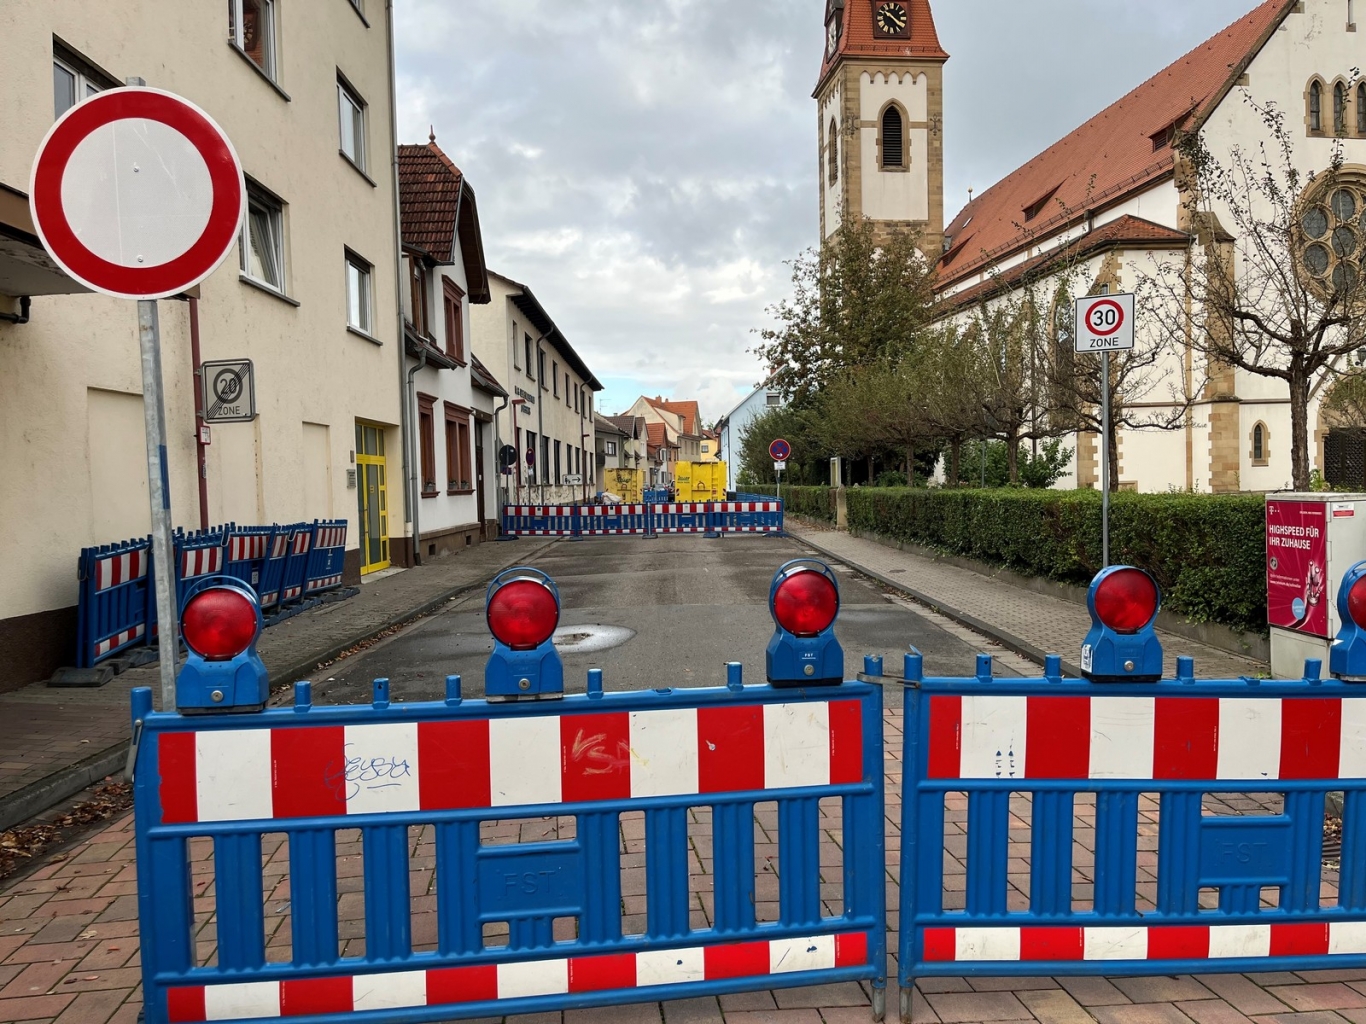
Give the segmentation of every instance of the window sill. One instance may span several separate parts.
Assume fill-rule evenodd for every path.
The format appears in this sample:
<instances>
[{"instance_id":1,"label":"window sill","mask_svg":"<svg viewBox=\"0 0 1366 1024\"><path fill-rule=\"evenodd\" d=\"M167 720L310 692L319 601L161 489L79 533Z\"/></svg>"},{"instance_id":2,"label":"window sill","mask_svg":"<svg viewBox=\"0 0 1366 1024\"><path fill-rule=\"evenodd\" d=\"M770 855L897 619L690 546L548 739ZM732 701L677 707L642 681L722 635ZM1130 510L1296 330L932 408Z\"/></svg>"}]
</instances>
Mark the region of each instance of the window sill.
<instances>
[{"instance_id":1,"label":"window sill","mask_svg":"<svg viewBox=\"0 0 1366 1024\"><path fill-rule=\"evenodd\" d=\"M362 11L359 5L351 0L347 0L349 6L350 6L367 29L371 27L370 23Z\"/></svg>"},{"instance_id":2,"label":"window sill","mask_svg":"<svg viewBox=\"0 0 1366 1024\"><path fill-rule=\"evenodd\" d=\"M234 42L228 41L229 47L235 52L267 83L287 102L292 102L292 98L256 61Z\"/></svg>"},{"instance_id":3,"label":"window sill","mask_svg":"<svg viewBox=\"0 0 1366 1024\"><path fill-rule=\"evenodd\" d=\"M378 188L377 184L363 168L358 164L343 150L339 149L338 152L340 157L373 188Z\"/></svg>"},{"instance_id":4,"label":"window sill","mask_svg":"<svg viewBox=\"0 0 1366 1024\"><path fill-rule=\"evenodd\" d=\"M464 489L454 488L446 490L447 495L456 496L468 496L474 494L474 489Z\"/></svg>"},{"instance_id":5,"label":"window sill","mask_svg":"<svg viewBox=\"0 0 1366 1024\"><path fill-rule=\"evenodd\" d=\"M289 296L271 285L257 280L244 273L239 272L239 280L243 283L248 285L296 308L301 306L300 301Z\"/></svg>"},{"instance_id":6,"label":"window sill","mask_svg":"<svg viewBox=\"0 0 1366 1024\"><path fill-rule=\"evenodd\" d=\"M440 492L436 490L429 491L425 490L421 492L421 498L426 499L438 497Z\"/></svg>"},{"instance_id":7,"label":"window sill","mask_svg":"<svg viewBox=\"0 0 1366 1024\"><path fill-rule=\"evenodd\" d=\"M347 324L347 332L355 335L377 346L382 346L384 343L379 339L357 327Z\"/></svg>"},{"instance_id":8,"label":"window sill","mask_svg":"<svg viewBox=\"0 0 1366 1024\"><path fill-rule=\"evenodd\" d=\"M910 169L908 166L892 167L883 166L878 169L885 173L909 173Z\"/></svg>"}]
</instances>

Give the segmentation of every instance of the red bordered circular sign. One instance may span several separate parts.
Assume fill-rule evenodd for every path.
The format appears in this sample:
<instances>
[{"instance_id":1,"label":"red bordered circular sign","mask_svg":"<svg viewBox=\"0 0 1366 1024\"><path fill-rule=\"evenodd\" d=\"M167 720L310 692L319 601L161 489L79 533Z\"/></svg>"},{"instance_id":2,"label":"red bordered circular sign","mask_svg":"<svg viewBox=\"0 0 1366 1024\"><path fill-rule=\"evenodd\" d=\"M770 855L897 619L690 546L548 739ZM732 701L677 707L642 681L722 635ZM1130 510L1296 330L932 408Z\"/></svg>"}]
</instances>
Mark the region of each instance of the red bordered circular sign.
<instances>
[{"instance_id":1,"label":"red bordered circular sign","mask_svg":"<svg viewBox=\"0 0 1366 1024\"><path fill-rule=\"evenodd\" d=\"M30 176L30 205L36 229L48 253L72 278L95 291L123 298L149 299L173 296L199 283L219 266L237 240L246 209L246 193L240 161L225 133L210 116L192 102L161 90L132 87L104 91L72 107L53 125L42 142Z\"/></svg>"},{"instance_id":2,"label":"red bordered circular sign","mask_svg":"<svg viewBox=\"0 0 1366 1024\"><path fill-rule=\"evenodd\" d=\"M1092 304L1087 310L1086 319L1091 334L1097 337L1108 337L1114 335L1123 327L1125 320L1125 312L1120 303L1110 298ZM1098 318L1097 313L1101 314Z\"/></svg>"}]
</instances>

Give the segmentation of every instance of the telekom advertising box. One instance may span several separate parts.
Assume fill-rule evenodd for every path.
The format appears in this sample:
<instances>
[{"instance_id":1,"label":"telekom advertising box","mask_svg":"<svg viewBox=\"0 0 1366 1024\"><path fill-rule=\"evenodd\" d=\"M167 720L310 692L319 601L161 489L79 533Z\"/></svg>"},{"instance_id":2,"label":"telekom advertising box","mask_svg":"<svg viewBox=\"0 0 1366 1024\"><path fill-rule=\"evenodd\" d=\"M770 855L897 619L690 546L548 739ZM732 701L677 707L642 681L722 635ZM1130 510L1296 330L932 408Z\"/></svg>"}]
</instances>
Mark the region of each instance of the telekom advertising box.
<instances>
[{"instance_id":1,"label":"telekom advertising box","mask_svg":"<svg viewBox=\"0 0 1366 1024\"><path fill-rule=\"evenodd\" d=\"M1335 605L1337 585L1350 566L1366 558L1366 494L1293 493L1268 495L1266 507L1266 563L1272 675L1281 679L1302 677L1306 658L1319 658L1327 665L1328 654L1340 624Z\"/></svg>"}]
</instances>

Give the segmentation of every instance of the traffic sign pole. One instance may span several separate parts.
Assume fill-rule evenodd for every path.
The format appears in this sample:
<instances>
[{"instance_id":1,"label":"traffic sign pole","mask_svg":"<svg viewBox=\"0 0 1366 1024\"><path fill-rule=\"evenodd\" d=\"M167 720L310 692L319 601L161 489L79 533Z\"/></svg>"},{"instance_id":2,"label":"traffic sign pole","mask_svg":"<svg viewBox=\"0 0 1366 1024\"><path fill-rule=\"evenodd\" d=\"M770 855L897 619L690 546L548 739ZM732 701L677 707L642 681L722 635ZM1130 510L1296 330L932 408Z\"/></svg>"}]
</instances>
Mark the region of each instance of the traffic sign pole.
<instances>
[{"instance_id":1,"label":"traffic sign pole","mask_svg":"<svg viewBox=\"0 0 1366 1024\"><path fill-rule=\"evenodd\" d=\"M1110 473L1109 454L1111 425L1110 418L1110 353L1107 349L1102 355L1102 492L1102 568L1108 568L1110 564L1109 522L1110 502Z\"/></svg>"},{"instance_id":2,"label":"traffic sign pole","mask_svg":"<svg viewBox=\"0 0 1366 1024\"><path fill-rule=\"evenodd\" d=\"M1101 399L1102 487L1102 553L1103 567L1110 566L1109 539L1110 483L1111 470L1109 455L1111 428L1110 353L1114 351L1129 351L1135 347L1135 297L1131 294L1107 294L1076 299L1074 323L1074 350L1081 354L1101 353L1102 363Z\"/></svg>"},{"instance_id":3,"label":"traffic sign pole","mask_svg":"<svg viewBox=\"0 0 1366 1024\"><path fill-rule=\"evenodd\" d=\"M176 707L175 679L178 650L178 614L175 593L176 569L172 542L166 430L160 349L158 305L156 300L138 300L138 311L147 461L152 534L155 598L156 602L162 710L170 710Z\"/></svg>"}]
</instances>

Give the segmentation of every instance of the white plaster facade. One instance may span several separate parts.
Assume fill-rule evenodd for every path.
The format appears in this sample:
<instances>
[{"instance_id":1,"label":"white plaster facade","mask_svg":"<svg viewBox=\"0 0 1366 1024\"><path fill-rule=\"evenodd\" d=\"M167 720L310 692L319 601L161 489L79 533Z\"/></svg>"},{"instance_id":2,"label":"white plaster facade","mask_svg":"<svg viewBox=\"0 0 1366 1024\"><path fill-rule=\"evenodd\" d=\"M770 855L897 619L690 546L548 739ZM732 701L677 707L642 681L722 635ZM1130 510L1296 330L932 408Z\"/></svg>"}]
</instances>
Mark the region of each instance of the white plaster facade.
<instances>
[{"instance_id":1,"label":"white plaster facade","mask_svg":"<svg viewBox=\"0 0 1366 1024\"><path fill-rule=\"evenodd\" d=\"M232 138L248 179L278 200L283 268L280 290L251 284L239 271L239 246L200 288L197 309L202 359L251 358L256 372L257 420L215 426L204 458L208 525L340 518L349 521L347 573L354 579L358 565L358 496L350 477L358 422L374 424L383 436L395 479L401 475L400 347L397 338L395 186L388 154L392 145L390 35L382 3L365 0L363 14L350 4L274 4L274 73L269 75L229 39L228 5L136 0L101 5L77 0L6 0L0 7L0 93L6 100L5 129L0 136L0 189L14 215L0 218L0 237L24 236L24 196L37 147L54 120L54 60L76 58L90 79L116 85L133 75L188 98L207 110ZM29 324L0 323L0 426L16 443L0 496L0 515L10 525L6 585L0 592L0 649L7 652L0 690L70 661L78 549L148 533L149 525L135 303L89 294L34 295ZM168 299L159 303L174 525L200 527L190 303ZM364 103L361 169L339 153L339 81ZM369 324L365 330L348 330L346 252L369 264ZM401 486L388 496L388 533L400 546L406 516ZM3 637L18 622L26 642L11 655ZM0 296L0 312L17 309L16 296Z\"/></svg>"},{"instance_id":2,"label":"white plaster facade","mask_svg":"<svg viewBox=\"0 0 1366 1024\"><path fill-rule=\"evenodd\" d=\"M595 394L604 388L529 288L500 274L489 272L491 303L472 308L472 351L512 396L510 406L496 418L498 444L514 444L519 454L516 471L498 475L505 503L557 503L584 500L596 493L597 475L593 418ZM529 449L534 452L532 465L526 459Z\"/></svg>"},{"instance_id":3,"label":"white plaster facade","mask_svg":"<svg viewBox=\"0 0 1366 1024\"><path fill-rule=\"evenodd\" d=\"M861 149L862 213L872 220L900 220L927 221L930 216L929 184L928 79L927 74L908 71L902 74L861 73L859 94L860 114L858 142ZM894 103L902 113L906 151L906 167L900 171L880 167L881 127L884 111Z\"/></svg>"},{"instance_id":4,"label":"white plaster facade","mask_svg":"<svg viewBox=\"0 0 1366 1024\"><path fill-rule=\"evenodd\" d=\"M717 422L719 459L727 464L728 490L736 491L741 465L741 436L752 422L773 408L780 408L786 404L781 393L764 385L760 385Z\"/></svg>"}]
</instances>

